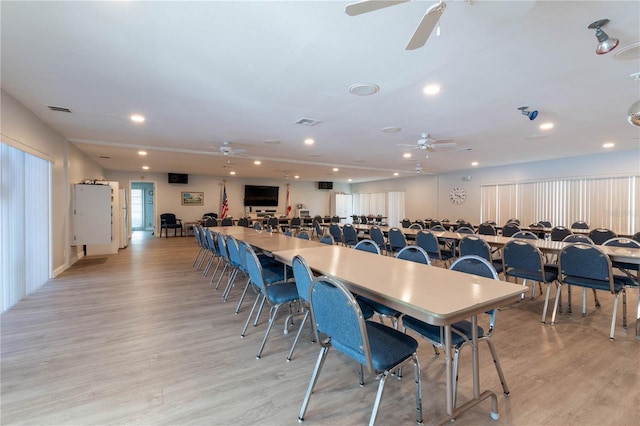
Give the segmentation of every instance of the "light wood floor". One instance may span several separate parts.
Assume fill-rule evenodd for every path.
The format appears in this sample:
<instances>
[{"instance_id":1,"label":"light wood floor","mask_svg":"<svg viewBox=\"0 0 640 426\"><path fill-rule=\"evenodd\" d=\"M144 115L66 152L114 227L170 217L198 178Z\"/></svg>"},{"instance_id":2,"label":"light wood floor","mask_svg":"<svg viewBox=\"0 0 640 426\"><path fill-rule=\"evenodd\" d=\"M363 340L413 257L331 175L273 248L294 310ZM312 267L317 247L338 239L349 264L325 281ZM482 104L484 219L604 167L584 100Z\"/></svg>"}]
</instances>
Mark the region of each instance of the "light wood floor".
<instances>
[{"instance_id":1,"label":"light wood floor","mask_svg":"<svg viewBox=\"0 0 640 426\"><path fill-rule=\"evenodd\" d=\"M193 237L177 238L136 238L119 255L87 257L3 314L1 318L1 424L6 425L22 424L73 425L233 425L237 424L294 425L318 351L308 338L302 339L292 363L285 360L295 333L283 334L280 320L259 361L254 356L265 328L264 321L242 340L239 336L249 305L237 317L233 313L240 289L235 289L228 304L221 301L220 294L191 265L196 249ZM588 315L583 318L576 303L573 315L561 314L555 326L540 324L543 298L522 301L499 312L495 341L512 394L505 398L485 345L481 346L481 387L498 392L501 425L640 425L640 341L635 339L632 327L623 331L620 311L615 343L607 340L613 299L601 291L602 308L595 311L590 293ZM338 353L331 351L306 415L306 425L366 424L369 418L377 383L370 380L363 389L357 385L357 366ZM425 424L432 424L444 414L444 361L434 356L432 348L423 339L419 353L422 366ZM413 379L407 373L404 380L389 380L382 402L378 425L414 425ZM495 425L489 417L490 406L488 400L456 420L457 425ZM469 348L464 349L461 361L459 402L465 401L471 394ZM629 318L635 319L638 292L628 291Z\"/></svg>"}]
</instances>

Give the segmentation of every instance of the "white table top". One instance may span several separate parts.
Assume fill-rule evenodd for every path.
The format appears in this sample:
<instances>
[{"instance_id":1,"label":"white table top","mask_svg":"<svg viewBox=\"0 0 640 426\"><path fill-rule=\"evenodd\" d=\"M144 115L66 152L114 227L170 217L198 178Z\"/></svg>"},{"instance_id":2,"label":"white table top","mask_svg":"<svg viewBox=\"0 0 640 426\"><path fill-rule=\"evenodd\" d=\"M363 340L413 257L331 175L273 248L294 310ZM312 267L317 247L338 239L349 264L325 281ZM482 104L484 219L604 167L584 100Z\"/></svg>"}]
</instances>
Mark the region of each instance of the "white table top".
<instances>
[{"instance_id":1,"label":"white table top","mask_svg":"<svg viewBox=\"0 0 640 426\"><path fill-rule=\"evenodd\" d=\"M301 255L315 272L335 277L344 282L355 292L434 325L447 325L485 311L517 300L524 291L522 286L417 263L334 245L272 252L276 259L290 265L294 255Z\"/></svg>"}]
</instances>

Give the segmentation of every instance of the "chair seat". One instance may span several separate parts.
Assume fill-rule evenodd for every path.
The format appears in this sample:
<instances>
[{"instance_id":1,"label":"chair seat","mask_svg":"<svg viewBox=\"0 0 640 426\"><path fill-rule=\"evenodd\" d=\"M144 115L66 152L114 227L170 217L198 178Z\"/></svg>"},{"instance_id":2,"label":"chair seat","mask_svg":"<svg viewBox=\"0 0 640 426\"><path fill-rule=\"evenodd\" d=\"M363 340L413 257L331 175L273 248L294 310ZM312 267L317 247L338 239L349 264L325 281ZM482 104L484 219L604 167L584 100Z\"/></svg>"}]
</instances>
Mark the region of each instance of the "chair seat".
<instances>
[{"instance_id":1,"label":"chair seat","mask_svg":"<svg viewBox=\"0 0 640 426\"><path fill-rule=\"evenodd\" d=\"M498 273L499 273L503 272L504 268L503 262L502 259L492 259L492 265L496 271Z\"/></svg>"},{"instance_id":2,"label":"chair seat","mask_svg":"<svg viewBox=\"0 0 640 426\"><path fill-rule=\"evenodd\" d=\"M298 293L297 288L294 282L285 282L281 283L273 284L268 287L269 296L273 304L281 304L290 302L294 301L298 299Z\"/></svg>"},{"instance_id":3,"label":"chair seat","mask_svg":"<svg viewBox=\"0 0 640 426\"><path fill-rule=\"evenodd\" d=\"M606 281L583 277L580 277L565 275L563 281L565 284L581 286L582 287L592 288L599 290L610 291L609 281ZM627 284L634 282L628 277L614 275L614 289L615 293L619 292L627 285L634 285L632 284Z\"/></svg>"},{"instance_id":4,"label":"chair seat","mask_svg":"<svg viewBox=\"0 0 640 426\"><path fill-rule=\"evenodd\" d=\"M274 266L263 267L263 272L264 282L269 285L281 281L285 279L284 273L284 269L281 264L278 268L275 264Z\"/></svg>"},{"instance_id":5,"label":"chair seat","mask_svg":"<svg viewBox=\"0 0 640 426\"><path fill-rule=\"evenodd\" d=\"M403 316L403 326L416 332L423 336L427 339L438 344L443 344L441 336L441 327L429 324L410 316ZM452 324L452 328L463 334L467 339L471 339L472 327L471 323L465 320ZM452 330L451 342L453 346L461 346L466 340L464 337ZM479 338L484 336L484 329L478 325L478 336Z\"/></svg>"},{"instance_id":6,"label":"chair seat","mask_svg":"<svg viewBox=\"0 0 640 426\"><path fill-rule=\"evenodd\" d=\"M402 313L389 307L385 305L361 296L357 296L357 300L363 302L376 312L384 316L391 317L399 317ZM363 314L364 316L364 311Z\"/></svg>"},{"instance_id":7,"label":"chair seat","mask_svg":"<svg viewBox=\"0 0 640 426\"><path fill-rule=\"evenodd\" d=\"M540 282L545 282L550 283L558 278L558 269L557 265L549 264L545 264L544 268L544 280L539 272L514 268L508 271L508 275L520 278L527 279Z\"/></svg>"},{"instance_id":8,"label":"chair seat","mask_svg":"<svg viewBox=\"0 0 640 426\"><path fill-rule=\"evenodd\" d=\"M402 360L410 358L416 351L418 347L418 342L412 337L377 322L367 321L366 324L368 337L371 350L372 362L375 370L380 371L388 370L397 365ZM349 347L333 341L330 343L339 351L353 358L362 364L366 364L366 360L360 352L355 351Z\"/></svg>"}]
</instances>

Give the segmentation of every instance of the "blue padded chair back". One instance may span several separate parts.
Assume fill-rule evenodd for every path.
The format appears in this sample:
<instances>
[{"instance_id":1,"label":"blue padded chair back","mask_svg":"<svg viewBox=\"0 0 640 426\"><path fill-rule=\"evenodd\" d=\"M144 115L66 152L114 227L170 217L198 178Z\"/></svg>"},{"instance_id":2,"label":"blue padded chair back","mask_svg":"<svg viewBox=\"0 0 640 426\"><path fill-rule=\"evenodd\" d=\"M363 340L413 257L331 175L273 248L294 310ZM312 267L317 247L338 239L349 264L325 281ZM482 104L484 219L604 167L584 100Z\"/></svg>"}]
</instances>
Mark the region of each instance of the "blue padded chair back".
<instances>
[{"instance_id":1,"label":"blue padded chair back","mask_svg":"<svg viewBox=\"0 0 640 426\"><path fill-rule=\"evenodd\" d=\"M340 220L339 216L334 215L333 217L332 215L330 222L333 223L337 224L341 221Z\"/></svg>"},{"instance_id":2,"label":"blue padded chair back","mask_svg":"<svg viewBox=\"0 0 640 426\"><path fill-rule=\"evenodd\" d=\"M259 288L262 294L268 299L267 286L265 286L262 269L262 266L259 260L252 247L248 245L243 245L244 249L245 262L245 266L249 275L252 284Z\"/></svg>"},{"instance_id":3,"label":"blue padded chair back","mask_svg":"<svg viewBox=\"0 0 640 426\"><path fill-rule=\"evenodd\" d=\"M441 222L437 220L432 219L428 219L429 221L429 228L431 229L435 226L441 226Z\"/></svg>"},{"instance_id":4,"label":"blue padded chair back","mask_svg":"<svg viewBox=\"0 0 640 426\"><path fill-rule=\"evenodd\" d=\"M477 234L494 236L498 235L494 225L490 223L486 222L487 223L483 223L478 226Z\"/></svg>"},{"instance_id":5,"label":"blue padded chair back","mask_svg":"<svg viewBox=\"0 0 640 426\"><path fill-rule=\"evenodd\" d=\"M297 255L293 257L292 266L293 274L300 299L309 302L309 292L311 283L314 277L306 261L301 256Z\"/></svg>"},{"instance_id":6,"label":"blue padded chair back","mask_svg":"<svg viewBox=\"0 0 640 426\"><path fill-rule=\"evenodd\" d=\"M329 233L333 238L334 242L340 243L343 242L342 232L338 224L336 223L331 223L329 226Z\"/></svg>"},{"instance_id":7,"label":"blue padded chair back","mask_svg":"<svg viewBox=\"0 0 640 426\"><path fill-rule=\"evenodd\" d=\"M439 243L437 238L431 231L427 230L423 230L416 234L416 244L420 247L424 249L430 257L439 258Z\"/></svg>"},{"instance_id":8,"label":"blue padded chair back","mask_svg":"<svg viewBox=\"0 0 640 426\"><path fill-rule=\"evenodd\" d=\"M354 227L350 224L345 224L342 229L342 234L344 241L345 245L353 245L357 244L358 241L357 232Z\"/></svg>"},{"instance_id":9,"label":"blue padded chair back","mask_svg":"<svg viewBox=\"0 0 640 426\"><path fill-rule=\"evenodd\" d=\"M199 226L196 224L194 224L193 223L192 228L196 242L196 243L199 247L203 247L203 242L201 241L200 234L201 236Z\"/></svg>"},{"instance_id":10,"label":"blue padded chair back","mask_svg":"<svg viewBox=\"0 0 640 426\"><path fill-rule=\"evenodd\" d=\"M399 251L396 257L399 259L406 260L418 263L429 265L431 264L429 257L426 251L421 247L414 245L410 245L405 247Z\"/></svg>"},{"instance_id":11,"label":"blue padded chair back","mask_svg":"<svg viewBox=\"0 0 640 426\"><path fill-rule=\"evenodd\" d=\"M563 242L570 243L582 243L589 244L593 245L594 243L587 235L579 234L570 234L562 240Z\"/></svg>"},{"instance_id":12,"label":"blue padded chair back","mask_svg":"<svg viewBox=\"0 0 640 426\"><path fill-rule=\"evenodd\" d=\"M399 250L407 245L406 239L403 233L400 229L396 227L389 228L388 237L389 245L392 251L396 251Z\"/></svg>"},{"instance_id":13,"label":"blue padded chair back","mask_svg":"<svg viewBox=\"0 0 640 426\"><path fill-rule=\"evenodd\" d=\"M362 240L355 245L353 249L370 252L376 254L381 254L381 251L379 247L374 240L366 239Z\"/></svg>"},{"instance_id":14,"label":"blue padded chair back","mask_svg":"<svg viewBox=\"0 0 640 426\"><path fill-rule=\"evenodd\" d=\"M308 232L304 231L300 231L296 236L301 239L310 240L310 236L309 236Z\"/></svg>"},{"instance_id":15,"label":"blue padded chair back","mask_svg":"<svg viewBox=\"0 0 640 426\"><path fill-rule=\"evenodd\" d=\"M551 229L551 240L554 241L563 241L567 236L572 235L572 233L568 228L561 226L557 226Z\"/></svg>"},{"instance_id":16,"label":"blue padded chair back","mask_svg":"<svg viewBox=\"0 0 640 426\"><path fill-rule=\"evenodd\" d=\"M332 245L335 243L332 236L328 234L321 236L320 243L331 245Z\"/></svg>"},{"instance_id":17,"label":"blue padded chair back","mask_svg":"<svg viewBox=\"0 0 640 426\"><path fill-rule=\"evenodd\" d=\"M505 272L509 269L515 269L538 272L542 275L543 267L543 256L538 248L528 241L517 239L507 242L503 248L503 259L505 267Z\"/></svg>"},{"instance_id":18,"label":"blue padded chair back","mask_svg":"<svg viewBox=\"0 0 640 426\"><path fill-rule=\"evenodd\" d=\"M605 246L612 246L636 249L640 248L640 242L627 238L622 238L616 237L604 242L602 245ZM624 269L628 271L632 270L639 271L640 269L640 265L638 264L624 262L612 261L612 266Z\"/></svg>"},{"instance_id":19,"label":"blue padded chair back","mask_svg":"<svg viewBox=\"0 0 640 426\"><path fill-rule=\"evenodd\" d=\"M457 228L456 232L460 234L475 234L475 232L473 228L465 226L464 226Z\"/></svg>"},{"instance_id":20,"label":"blue padded chair back","mask_svg":"<svg viewBox=\"0 0 640 426\"><path fill-rule=\"evenodd\" d=\"M571 225L571 229L589 229L589 225L586 222L582 221L576 221Z\"/></svg>"},{"instance_id":21,"label":"blue padded chair back","mask_svg":"<svg viewBox=\"0 0 640 426\"><path fill-rule=\"evenodd\" d=\"M194 234L200 241L203 247L207 249L211 249L210 234L211 231L203 227L198 227L200 228L194 228Z\"/></svg>"},{"instance_id":22,"label":"blue padded chair back","mask_svg":"<svg viewBox=\"0 0 640 426\"><path fill-rule=\"evenodd\" d=\"M225 236L221 233L217 233L217 242L218 254L223 258L228 261L229 261L228 251L227 248Z\"/></svg>"},{"instance_id":23,"label":"blue padded chair back","mask_svg":"<svg viewBox=\"0 0 640 426\"><path fill-rule=\"evenodd\" d=\"M270 217L267 221L267 225L271 227L273 229L277 229L279 222L278 218L274 217Z\"/></svg>"},{"instance_id":24,"label":"blue padded chair back","mask_svg":"<svg viewBox=\"0 0 640 426\"><path fill-rule=\"evenodd\" d=\"M223 218L222 221L221 225L224 226L232 226L233 224L233 222L231 218Z\"/></svg>"},{"instance_id":25,"label":"blue padded chair back","mask_svg":"<svg viewBox=\"0 0 640 426\"><path fill-rule=\"evenodd\" d=\"M446 228L442 225L435 225L430 227L430 230L434 232L446 232Z\"/></svg>"},{"instance_id":26,"label":"blue padded chair back","mask_svg":"<svg viewBox=\"0 0 640 426\"><path fill-rule=\"evenodd\" d=\"M561 280L569 284L576 284L587 283L589 287L593 287L603 289L609 289L613 293L615 292L613 283L611 262L608 256L602 252L600 248L594 245L582 243L576 243L565 247L561 252L559 256L559 268L561 275Z\"/></svg>"},{"instance_id":27,"label":"blue padded chair back","mask_svg":"<svg viewBox=\"0 0 640 426\"><path fill-rule=\"evenodd\" d=\"M301 218L299 217L293 217L290 222L290 226L294 228L296 228L300 227L301 223Z\"/></svg>"},{"instance_id":28,"label":"blue padded chair back","mask_svg":"<svg viewBox=\"0 0 640 426\"><path fill-rule=\"evenodd\" d=\"M311 282L310 303L313 321L316 326L317 338L320 342L323 335L329 336L333 347L368 367L373 375L371 356L364 318L357 302L352 294L341 282L326 276L322 276Z\"/></svg>"},{"instance_id":29,"label":"blue padded chair back","mask_svg":"<svg viewBox=\"0 0 640 426\"><path fill-rule=\"evenodd\" d=\"M167 225L176 225L177 223L176 215L172 213L164 213L160 215L161 222Z\"/></svg>"},{"instance_id":30,"label":"blue padded chair back","mask_svg":"<svg viewBox=\"0 0 640 426\"><path fill-rule=\"evenodd\" d=\"M316 234L316 235L319 239L323 234L323 231L321 225L320 227L320 222L314 219L313 224Z\"/></svg>"},{"instance_id":31,"label":"blue padded chair back","mask_svg":"<svg viewBox=\"0 0 640 426\"><path fill-rule=\"evenodd\" d=\"M520 229L518 225L514 223L507 223L502 229L502 236L506 237L510 237L514 235L515 233L520 232Z\"/></svg>"},{"instance_id":32,"label":"blue padded chair back","mask_svg":"<svg viewBox=\"0 0 640 426\"><path fill-rule=\"evenodd\" d=\"M537 240L538 239L537 235L530 231L520 231L515 233L510 237L515 238L528 239Z\"/></svg>"},{"instance_id":33,"label":"blue padded chair back","mask_svg":"<svg viewBox=\"0 0 640 426\"><path fill-rule=\"evenodd\" d=\"M605 242L613 238L617 238L617 234L611 230L604 228L597 228L592 230L588 233L589 239L590 237L593 243L597 245L601 245Z\"/></svg>"},{"instance_id":34,"label":"blue padded chair back","mask_svg":"<svg viewBox=\"0 0 640 426\"><path fill-rule=\"evenodd\" d=\"M238 220L237 225L239 226L248 227L249 225L249 221L247 217L242 217Z\"/></svg>"},{"instance_id":35,"label":"blue padded chair back","mask_svg":"<svg viewBox=\"0 0 640 426\"><path fill-rule=\"evenodd\" d=\"M450 269L456 271L463 272L475 275L498 280L498 274L494 267L485 259L479 256L471 255L459 257L451 266Z\"/></svg>"},{"instance_id":36,"label":"blue padded chair back","mask_svg":"<svg viewBox=\"0 0 640 426\"><path fill-rule=\"evenodd\" d=\"M231 236L226 236L226 242L227 250L229 258L229 261L232 267L241 269L243 265L240 254L238 242L235 238Z\"/></svg>"},{"instance_id":37,"label":"blue padded chair back","mask_svg":"<svg viewBox=\"0 0 640 426\"><path fill-rule=\"evenodd\" d=\"M214 227L218 226L217 219L212 217L207 216L204 223L204 226L209 227Z\"/></svg>"},{"instance_id":38,"label":"blue padded chair back","mask_svg":"<svg viewBox=\"0 0 640 426\"><path fill-rule=\"evenodd\" d=\"M219 251L217 243L216 244L218 234L211 231L205 228L204 233L204 237L206 240L206 245L207 249L219 256L220 256L220 251ZM202 239L202 234L201 237Z\"/></svg>"},{"instance_id":39,"label":"blue padded chair back","mask_svg":"<svg viewBox=\"0 0 640 426\"><path fill-rule=\"evenodd\" d=\"M254 230L259 230L259 231L263 229L261 222L255 221L252 226Z\"/></svg>"},{"instance_id":40,"label":"blue padded chair back","mask_svg":"<svg viewBox=\"0 0 640 426\"><path fill-rule=\"evenodd\" d=\"M640 242L640 231L636 233L632 236L632 238L635 242L636 241Z\"/></svg>"},{"instance_id":41,"label":"blue padded chair back","mask_svg":"<svg viewBox=\"0 0 640 426\"><path fill-rule=\"evenodd\" d=\"M421 224L417 223L413 223L408 227L409 229L422 230L423 228L423 226Z\"/></svg>"},{"instance_id":42,"label":"blue padded chair back","mask_svg":"<svg viewBox=\"0 0 640 426\"><path fill-rule=\"evenodd\" d=\"M411 221L407 218L403 219L402 218L401 225L404 228L409 228L410 224L411 226Z\"/></svg>"},{"instance_id":43,"label":"blue padded chair back","mask_svg":"<svg viewBox=\"0 0 640 426\"><path fill-rule=\"evenodd\" d=\"M505 224L505 227L508 224L514 224L518 226L522 225L521 224L520 220L516 218L509 218Z\"/></svg>"},{"instance_id":44,"label":"blue padded chair back","mask_svg":"<svg viewBox=\"0 0 640 426\"><path fill-rule=\"evenodd\" d=\"M538 224L542 225L542 227L547 228L552 228L552 223L549 221L538 221Z\"/></svg>"},{"instance_id":45,"label":"blue padded chair back","mask_svg":"<svg viewBox=\"0 0 640 426\"><path fill-rule=\"evenodd\" d=\"M372 240L376 243L381 250L386 247L386 244L384 235L382 231L379 227L373 225L370 229L370 236Z\"/></svg>"},{"instance_id":46,"label":"blue padded chair back","mask_svg":"<svg viewBox=\"0 0 640 426\"><path fill-rule=\"evenodd\" d=\"M284 236L292 237L293 235L293 231L289 230L288 230L284 232L283 233Z\"/></svg>"},{"instance_id":47,"label":"blue padded chair back","mask_svg":"<svg viewBox=\"0 0 640 426\"><path fill-rule=\"evenodd\" d=\"M465 256L477 256L482 258L490 262L492 261L491 253L491 249L487 242L483 239L474 235L470 235L464 237L459 244L460 255L464 257Z\"/></svg>"}]
</instances>

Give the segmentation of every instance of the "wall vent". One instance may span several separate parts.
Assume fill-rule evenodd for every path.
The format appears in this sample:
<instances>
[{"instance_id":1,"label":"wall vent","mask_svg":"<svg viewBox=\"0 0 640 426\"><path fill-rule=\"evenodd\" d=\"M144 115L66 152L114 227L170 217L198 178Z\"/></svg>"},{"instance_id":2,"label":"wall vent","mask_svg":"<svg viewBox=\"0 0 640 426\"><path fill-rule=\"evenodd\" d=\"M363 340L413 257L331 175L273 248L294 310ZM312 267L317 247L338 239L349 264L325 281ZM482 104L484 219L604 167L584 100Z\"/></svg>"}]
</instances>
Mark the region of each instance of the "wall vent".
<instances>
[{"instance_id":1,"label":"wall vent","mask_svg":"<svg viewBox=\"0 0 640 426\"><path fill-rule=\"evenodd\" d=\"M301 118L294 123L307 126L314 126L320 123L321 123L321 121L307 118Z\"/></svg>"},{"instance_id":2,"label":"wall vent","mask_svg":"<svg viewBox=\"0 0 640 426\"><path fill-rule=\"evenodd\" d=\"M48 106L49 109L53 111L59 112L72 113L72 112L69 108L54 106Z\"/></svg>"}]
</instances>

